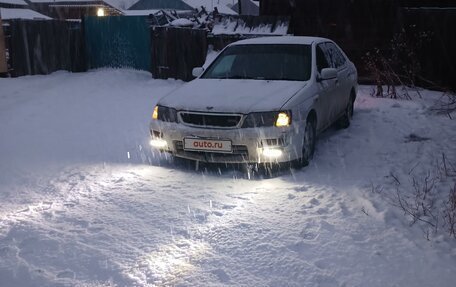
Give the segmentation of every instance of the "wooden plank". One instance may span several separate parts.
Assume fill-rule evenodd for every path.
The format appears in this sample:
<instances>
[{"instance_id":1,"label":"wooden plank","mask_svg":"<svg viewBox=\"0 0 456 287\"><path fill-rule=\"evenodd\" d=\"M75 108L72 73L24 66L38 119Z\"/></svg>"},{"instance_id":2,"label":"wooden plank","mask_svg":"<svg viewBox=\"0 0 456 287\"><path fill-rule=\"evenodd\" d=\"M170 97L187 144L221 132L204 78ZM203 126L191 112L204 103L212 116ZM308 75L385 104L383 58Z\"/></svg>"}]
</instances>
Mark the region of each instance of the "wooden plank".
<instances>
[{"instance_id":1,"label":"wooden plank","mask_svg":"<svg viewBox=\"0 0 456 287\"><path fill-rule=\"evenodd\" d=\"M6 53L5 40L2 23L1 17L0 20L0 74L7 73Z\"/></svg>"}]
</instances>

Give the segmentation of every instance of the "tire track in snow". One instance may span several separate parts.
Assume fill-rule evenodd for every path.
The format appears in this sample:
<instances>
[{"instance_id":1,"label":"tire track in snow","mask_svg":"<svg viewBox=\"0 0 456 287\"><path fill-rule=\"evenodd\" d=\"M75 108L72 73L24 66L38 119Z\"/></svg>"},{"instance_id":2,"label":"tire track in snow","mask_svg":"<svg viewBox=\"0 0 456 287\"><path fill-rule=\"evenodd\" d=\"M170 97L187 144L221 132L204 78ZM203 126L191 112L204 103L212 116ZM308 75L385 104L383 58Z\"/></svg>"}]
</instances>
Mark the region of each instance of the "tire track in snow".
<instances>
[{"instance_id":1,"label":"tire track in snow","mask_svg":"<svg viewBox=\"0 0 456 287\"><path fill-rule=\"evenodd\" d=\"M95 272L84 270L72 270L71 266L81 264L75 255L73 264L62 270L48 272L60 279L58 274L84 274L83 282L91 282L96 275L106 273L106 278L115 277L117 282L138 286L178 285L184 282L196 286L204 282L209 285L215 282L220 284L277 285L284 280L288 280L291 286L299 286L299 282L336 284L337 280L328 271L331 267L327 260L320 259L322 241L329 245L333 244L328 235L335 232L335 224L353 217L353 212L345 207L351 205L341 194L311 179L308 184L294 183L293 177L285 176L260 182L233 179L191 172L187 173L155 167L138 168L132 167L111 168L66 172L52 183L60 193L44 210L30 209L27 216L21 215L14 219L18 222L25 222L25 230L35 224L41 237L54 239L61 250L60 256L70 253L59 237L71 242L71 248L82 254L94 253L94 258L105 258L105 268L98 262L90 264ZM67 281L72 279L62 275ZM171 177L178 174L177 180Z\"/></svg>"},{"instance_id":2,"label":"tire track in snow","mask_svg":"<svg viewBox=\"0 0 456 287\"><path fill-rule=\"evenodd\" d=\"M199 227L190 230L186 225L193 223L200 225L207 223L207 216L221 217L228 211L234 209L234 205L210 200L209 208L200 202L208 197L208 193L188 194L189 203L181 204L169 213L161 207L162 203L179 201L179 189L185 190L192 186L181 180L174 180L171 184L166 183L167 175L159 176L154 175L154 179L144 178L143 174L152 175L147 169L154 167L136 168L132 167L120 170L86 169L65 172L50 184L56 191L45 203L44 208L42 203L30 206L18 213L10 213L5 221L11 228L6 233L6 243L16 246L27 239L21 232L26 229L39 238L64 238L83 254L87 252L99 253L95 257L109 257L113 268L117 269L118 281L134 283L122 272L132 266L137 256L148 252L148 248L168 244L168 239L156 234L157 230L149 234L152 238L146 238L145 231L152 226L160 232L170 232L170 238L184 238L201 237ZM59 271L51 270L55 277L69 279L64 274L84 274L85 270L67 270ZM95 271L86 273L87 280L96 273L104 273L96 266ZM187 249L191 245L180 242L176 250ZM60 248L64 249L69 247L57 239ZM149 222L160 219L164 216L163 222ZM65 257L66 250L57 257ZM19 243L10 241L17 237ZM182 224L182 218L188 223ZM163 198L169 193L169 198ZM109 242L103 244L103 239ZM166 218L168 215L175 218ZM120 253L112 256L114 252ZM157 190L161 193L156 195Z\"/></svg>"}]
</instances>

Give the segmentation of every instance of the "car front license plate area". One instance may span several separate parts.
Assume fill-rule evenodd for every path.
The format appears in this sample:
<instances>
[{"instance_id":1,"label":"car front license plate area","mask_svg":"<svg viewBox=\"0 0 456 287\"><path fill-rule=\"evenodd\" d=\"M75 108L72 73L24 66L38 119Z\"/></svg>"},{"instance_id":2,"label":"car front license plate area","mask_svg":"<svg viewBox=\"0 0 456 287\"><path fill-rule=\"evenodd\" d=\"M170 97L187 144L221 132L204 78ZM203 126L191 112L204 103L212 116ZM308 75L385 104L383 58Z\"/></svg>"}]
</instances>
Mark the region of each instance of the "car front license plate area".
<instances>
[{"instance_id":1,"label":"car front license plate area","mask_svg":"<svg viewBox=\"0 0 456 287\"><path fill-rule=\"evenodd\" d=\"M229 140L206 139L202 138L184 138L184 150L189 151L214 152L212 153L232 153L232 142Z\"/></svg>"}]
</instances>

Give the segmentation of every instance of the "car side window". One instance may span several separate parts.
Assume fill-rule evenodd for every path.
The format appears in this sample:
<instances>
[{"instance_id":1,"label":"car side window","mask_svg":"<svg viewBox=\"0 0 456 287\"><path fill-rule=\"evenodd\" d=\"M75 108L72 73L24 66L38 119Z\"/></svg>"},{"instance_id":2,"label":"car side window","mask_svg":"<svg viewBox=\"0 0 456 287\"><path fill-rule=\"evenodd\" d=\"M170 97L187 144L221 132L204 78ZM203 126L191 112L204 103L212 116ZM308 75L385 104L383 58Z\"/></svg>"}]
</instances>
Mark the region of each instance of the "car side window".
<instances>
[{"instance_id":1,"label":"car side window","mask_svg":"<svg viewBox=\"0 0 456 287\"><path fill-rule=\"evenodd\" d=\"M319 73L320 73L322 69L330 67L324 52L323 52L322 48L322 44L319 44L316 48L316 59L317 69Z\"/></svg>"},{"instance_id":2,"label":"car side window","mask_svg":"<svg viewBox=\"0 0 456 287\"><path fill-rule=\"evenodd\" d=\"M324 46L323 50L326 58L329 63L330 67L338 69L345 65L346 61L346 60L344 56L340 50L335 44L329 42L324 44Z\"/></svg>"},{"instance_id":3,"label":"car side window","mask_svg":"<svg viewBox=\"0 0 456 287\"><path fill-rule=\"evenodd\" d=\"M236 56L234 55L229 55L225 57L224 57L218 66L214 69L213 73L215 77L225 77L229 74L231 70Z\"/></svg>"}]
</instances>

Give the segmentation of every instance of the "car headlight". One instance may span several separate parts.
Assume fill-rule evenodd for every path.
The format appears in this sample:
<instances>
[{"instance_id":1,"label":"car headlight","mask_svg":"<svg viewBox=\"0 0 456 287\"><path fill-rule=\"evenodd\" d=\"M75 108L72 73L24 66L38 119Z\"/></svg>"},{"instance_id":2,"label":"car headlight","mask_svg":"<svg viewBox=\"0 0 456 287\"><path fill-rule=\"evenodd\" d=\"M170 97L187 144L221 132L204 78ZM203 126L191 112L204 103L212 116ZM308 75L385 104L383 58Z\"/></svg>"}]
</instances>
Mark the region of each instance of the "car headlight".
<instances>
[{"instance_id":1,"label":"car headlight","mask_svg":"<svg viewBox=\"0 0 456 287\"><path fill-rule=\"evenodd\" d=\"M291 112L287 111L280 112L266 112L252 113L248 114L245 119L242 127L245 128L268 127L276 126L277 127L285 127L291 125Z\"/></svg>"},{"instance_id":2,"label":"car headlight","mask_svg":"<svg viewBox=\"0 0 456 287\"><path fill-rule=\"evenodd\" d=\"M291 123L291 113L287 112L279 112L277 116L277 118L275 122L275 126L280 127L285 127L290 125Z\"/></svg>"},{"instance_id":3,"label":"car headlight","mask_svg":"<svg viewBox=\"0 0 456 287\"><path fill-rule=\"evenodd\" d=\"M176 109L156 105L158 106L155 106L152 117L152 119L156 120L160 120L166 122L177 122L177 110L174 110Z\"/></svg>"}]
</instances>

